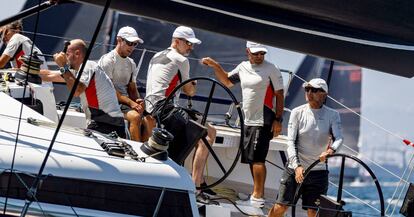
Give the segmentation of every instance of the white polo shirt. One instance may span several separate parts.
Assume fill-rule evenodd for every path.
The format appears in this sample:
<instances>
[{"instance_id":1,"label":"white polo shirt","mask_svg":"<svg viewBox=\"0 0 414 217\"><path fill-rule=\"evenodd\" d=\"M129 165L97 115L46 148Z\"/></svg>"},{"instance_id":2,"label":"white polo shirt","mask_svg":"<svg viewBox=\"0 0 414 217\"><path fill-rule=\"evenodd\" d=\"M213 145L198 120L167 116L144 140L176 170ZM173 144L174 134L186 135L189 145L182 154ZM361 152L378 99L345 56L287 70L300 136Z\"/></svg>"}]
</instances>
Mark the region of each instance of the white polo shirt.
<instances>
[{"instance_id":1,"label":"white polo shirt","mask_svg":"<svg viewBox=\"0 0 414 217\"><path fill-rule=\"evenodd\" d=\"M245 121L245 125L250 126L263 126L264 122L264 105L268 107L273 111L275 101L274 92L283 89L283 79L280 70L273 64L265 60L263 63L258 65L252 64L248 61L245 61L241 63L233 70L228 74L228 77L232 83L240 82L241 84L243 104L243 109Z\"/></svg>"}]
</instances>

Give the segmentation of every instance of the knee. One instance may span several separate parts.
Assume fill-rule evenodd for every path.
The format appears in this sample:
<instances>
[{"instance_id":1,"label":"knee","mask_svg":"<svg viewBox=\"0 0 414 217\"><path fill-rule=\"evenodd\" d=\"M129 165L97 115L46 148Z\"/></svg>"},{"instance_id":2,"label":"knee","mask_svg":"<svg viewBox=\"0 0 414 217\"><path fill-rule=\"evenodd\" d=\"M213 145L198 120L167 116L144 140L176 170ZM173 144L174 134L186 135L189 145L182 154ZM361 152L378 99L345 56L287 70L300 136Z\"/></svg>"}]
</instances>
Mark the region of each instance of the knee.
<instances>
[{"instance_id":1,"label":"knee","mask_svg":"<svg viewBox=\"0 0 414 217\"><path fill-rule=\"evenodd\" d=\"M130 111L127 114L127 120L132 123L140 123L142 118L142 115L136 111L134 110Z\"/></svg>"},{"instance_id":2,"label":"knee","mask_svg":"<svg viewBox=\"0 0 414 217\"><path fill-rule=\"evenodd\" d=\"M208 131L208 136L212 139L214 140L216 137L217 130L212 126L212 125L208 124L208 129L207 133Z\"/></svg>"}]
</instances>

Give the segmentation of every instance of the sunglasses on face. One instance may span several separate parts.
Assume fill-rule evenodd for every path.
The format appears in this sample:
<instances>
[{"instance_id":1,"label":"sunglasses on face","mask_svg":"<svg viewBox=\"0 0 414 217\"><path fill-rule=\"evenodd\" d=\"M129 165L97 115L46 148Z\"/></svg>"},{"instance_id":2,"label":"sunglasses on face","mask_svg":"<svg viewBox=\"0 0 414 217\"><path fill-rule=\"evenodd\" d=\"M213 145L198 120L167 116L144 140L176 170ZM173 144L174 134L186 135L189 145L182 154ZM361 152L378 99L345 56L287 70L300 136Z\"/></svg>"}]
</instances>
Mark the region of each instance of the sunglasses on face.
<instances>
[{"instance_id":1,"label":"sunglasses on face","mask_svg":"<svg viewBox=\"0 0 414 217\"><path fill-rule=\"evenodd\" d=\"M309 91L313 93L322 92L324 92L324 90L320 88L309 87L305 87L305 92L309 92Z\"/></svg>"},{"instance_id":2,"label":"sunglasses on face","mask_svg":"<svg viewBox=\"0 0 414 217\"><path fill-rule=\"evenodd\" d=\"M183 41L187 44L185 45L192 46L193 46L193 43L190 42L185 39L181 38L179 40Z\"/></svg>"},{"instance_id":3,"label":"sunglasses on face","mask_svg":"<svg viewBox=\"0 0 414 217\"><path fill-rule=\"evenodd\" d=\"M131 42L123 38L122 40L129 46L133 46L134 47L138 45L138 42Z\"/></svg>"},{"instance_id":4,"label":"sunglasses on face","mask_svg":"<svg viewBox=\"0 0 414 217\"><path fill-rule=\"evenodd\" d=\"M262 55L263 56L267 53L265 52L258 52L254 53L250 53L251 55L256 56Z\"/></svg>"}]
</instances>

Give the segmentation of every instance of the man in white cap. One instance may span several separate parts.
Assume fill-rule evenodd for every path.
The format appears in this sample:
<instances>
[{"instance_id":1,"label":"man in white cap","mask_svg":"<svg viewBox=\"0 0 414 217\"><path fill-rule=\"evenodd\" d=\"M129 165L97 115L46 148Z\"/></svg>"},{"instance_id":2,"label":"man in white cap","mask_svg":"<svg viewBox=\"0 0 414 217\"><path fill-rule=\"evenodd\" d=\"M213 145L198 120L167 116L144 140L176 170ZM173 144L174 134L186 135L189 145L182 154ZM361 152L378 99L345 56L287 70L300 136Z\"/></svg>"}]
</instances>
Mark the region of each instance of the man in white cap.
<instances>
[{"instance_id":1,"label":"man in white cap","mask_svg":"<svg viewBox=\"0 0 414 217\"><path fill-rule=\"evenodd\" d=\"M117 35L117 44L115 49L104 55L100 59L98 63L99 65L105 72L111 80L114 85L118 101L125 118L129 123L129 129L131 137L131 140L140 141L146 141L149 135L145 134L142 136L141 131L142 120L144 108L144 101L139 96L136 83L137 75L137 70L136 65L133 59L129 57L139 43L143 43L143 41L138 35L135 29L126 25L120 29Z\"/></svg>"},{"instance_id":2,"label":"man in white cap","mask_svg":"<svg viewBox=\"0 0 414 217\"><path fill-rule=\"evenodd\" d=\"M278 197L276 203L269 212L269 217L282 217L290 205L292 205L297 185L303 182L301 190L302 198L302 207L306 210L309 217L314 217L317 213L318 196L322 194L326 195L328 188L328 176L327 165L319 164L313 168L305 180L303 175L305 171L311 164L317 160L325 163L327 155L332 155L343 144L340 116L338 112L324 105L328 92L328 87L325 81L319 78L316 78L304 83L305 96L307 103L292 110L289 121L288 128L288 147L287 151L289 160L288 164L281 178Z\"/></svg>"},{"instance_id":3,"label":"man in white cap","mask_svg":"<svg viewBox=\"0 0 414 217\"><path fill-rule=\"evenodd\" d=\"M254 186L252 193L247 201L238 201L238 203L249 205L260 208L264 207L264 187L266 176L266 169L265 162L269 147L270 140L280 134L282 126L281 126L284 103L283 80L281 73L278 67L264 59L267 50L265 45L249 41L246 44L246 52L249 60L241 63L229 73L225 72L221 65L211 58L207 57L202 59L203 64L213 68L216 76L218 80L228 87L232 87L236 83L241 82L243 105L243 109L245 120L244 151L243 149L241 162L249 164L252 174ZM276 98L276 105L274 105L274 98Z\"/></svg>"},{"instance_id":4,"label":"man in white cap","mask_svg":"<svg viewBox=\"0 0 414 217\"><path fill-rule=\"evenodd\" d=\"M165 50L156 53L150 62L147 75L146 95L145 100L145 108L146 112L153 114L154 111L162 105L164 100L180 82L190 79L189 75L190 65L187 57L193 49L194 44L199 44L202 42L195 37L194 31L190 28L185 26L178 26L173 33L171 46ZM209 151L201 141L198 145L195 155L193 163L192 178L198 188L203 183L203 172ZM188 96L194 96L196 91L195 82L183 85L182 91ZM216 130L212 126L208 124L208 133L207 140L210 145L214 143ZM179 151L181 151L174 147L170 147L169 152L170 157L174 160ZM154 118L151 118L152 125L155 126ZM178 137L178 135L173 136Z\"/></svg>"}]
</instances>

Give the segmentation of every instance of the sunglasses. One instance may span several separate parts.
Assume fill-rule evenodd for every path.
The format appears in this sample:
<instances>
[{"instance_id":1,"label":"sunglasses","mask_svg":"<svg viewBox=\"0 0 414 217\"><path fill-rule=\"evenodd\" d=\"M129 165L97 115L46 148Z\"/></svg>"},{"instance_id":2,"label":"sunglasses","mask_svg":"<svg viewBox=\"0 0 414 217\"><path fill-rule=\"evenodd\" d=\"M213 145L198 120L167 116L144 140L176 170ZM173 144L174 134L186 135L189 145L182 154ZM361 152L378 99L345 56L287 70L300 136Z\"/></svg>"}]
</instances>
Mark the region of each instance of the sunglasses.
<instances>
[{"instance_id":1,"label":"sunglasses","mask_svg":"<svg viewBox=\"0 0 414 217\"><path fill-rule=\"evenodd\" d=\"M320 88L309 87L305 87L305 92L307 92L311 91L312 93L323 92L324 92L324 90Z\"/></svg>"},{"instance_id":2,"label":"sunglasses","mask_svg":"<svg viewBox=\"0 0 414 217\"><path fill-rule=\"evenodd\" d=\"M258 52L254 53L250 53L251 55L256 56L262 55L263 56L267 53L265 52Z\"/></svg>"},{"instance_id":3,"label":"sunglasses","mask_svg":"<svg viewBox=\"0 0 414 217\"><path fill-rule=\"evenodd\" d=\"M185 45L192 46L193 46L193 43L186 40L187 39L179 38L179 40L183 41L187 44Z\"/></svg>"},{"instance_id":4,"label":"sunglasses","mask_svg":"<svg viewBox=\"0 0 414 217\"><path fill-rule=\"evenodd\" d=\"M131 46L136 47L138 44L138 42L131 42L123 38L121 39L129 46Z\"/></svg>"}]
</instances>

